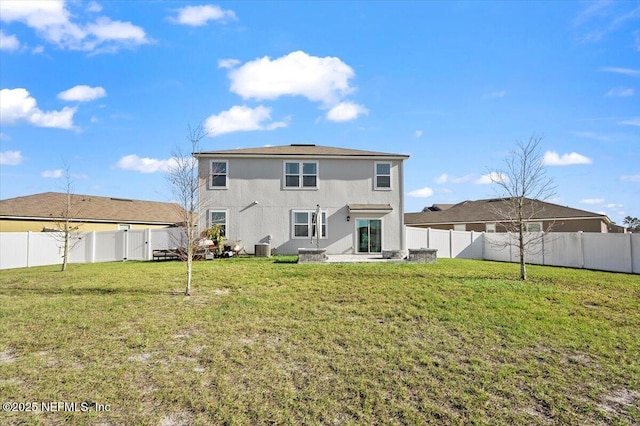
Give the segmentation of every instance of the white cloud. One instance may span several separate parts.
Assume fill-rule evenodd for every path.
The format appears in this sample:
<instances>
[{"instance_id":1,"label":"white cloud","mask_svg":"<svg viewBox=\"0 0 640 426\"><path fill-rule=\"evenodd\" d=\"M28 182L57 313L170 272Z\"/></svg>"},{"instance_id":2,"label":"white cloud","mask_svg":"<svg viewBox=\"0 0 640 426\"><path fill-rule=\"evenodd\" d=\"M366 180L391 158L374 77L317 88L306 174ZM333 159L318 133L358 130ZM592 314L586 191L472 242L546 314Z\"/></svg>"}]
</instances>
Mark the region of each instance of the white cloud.
<instances>
[{"instance_id":1,"label":"white cloud","mask_svg":"<svg viewBox=\"0 0 640 426\"><path fill-rule=\"evenodd\" d=\"M235 106L216 115L212 115L205 120L205 128L208 132L208 136L213 137L228 133L244 131L267 130L272 130L283 127L288 127L285 121L271 122L271 108L260 106L253 108L244 105L242 106Z\"/></svg>"},{"instance_id":2,"label":"white cloud","mask_svg":"<svg viewBox=\"0 0 640 426\"><path fill-rule=\"evenodd\" d=\"M0 29L0 50L10 51L19 49L20 45L19 41L15 35L7 35Z\"/></svg>"},{"instance_id":3,"label":"white cloud","mask_svg":"<svg viewBox=\"0 0 640 426\"><path fill-rule=\"evenodd\" d=\"M102 6L97 3L98 2L92 1L88 4L86 11L92 13L98 13L102 11Z\"/></svg>"},{"instance_id":4,"label":"white cloud","mask_svg":"<svg viewBox=\"0 0 640 426\"><path fill-rule=\"evenodd\" d=\"M15 89L4 89L0 90L0 123L5 124L14 124L21 121L25 121L37 127L48 127L66 129L73 129L73 118L77 108L65 107L59 111L42 112L38 107L35 98L31 97L28 91L23 88L17 88Z\"/></svg>"},{"instance_id":5,"label":"white cloud","mask_svg":"<svg viewBox=\"0 0 640 426\"><path fill-rule=\"evenodd\" d=\"M605 207L610 209L615 208L619 209L625 206L622 204L610 203L605 206Z\"/></svg>"},{"instance_id":6,"label":"white cloud","mask_svg":"<svg viewBox=\"0 0 640 426\"><path fill-rule=\"evenodd\" d=\"M63 175L63 170L61 169L56 169L54 170L46 170L41 173L41 177L46 178L50 178L57 179L62 177Z\"/></svg>"},{"instance_id":7,"label":"white cloud","mask_svg":"<svg viewBox=\"0 0 640 426\"><path fill-rule=\"evenodd\" d=\"M627 182L640 182L640 174L636 174L634 175L624 175L620 177L621 180Z\"/></svg>"},{"instance_id":8,"label":"white cloud","mask_svg":"<svg viewBox=\"0 0 640 426\"><path fill-rule=\"evenodd\" d=\"M602 204L605 200L602 198L590 198L588 199L584 199L580 200L580 203L584 204L588 204L592 205L597 204Z\"/></svg>"},{"instance_id":9,"label":"white cloud","mask_svg":"<svg viewBox=\"0 0 640 426\"><path fill-rule=\"evenodd\" d=\"M448 182L449 178L449 177L446 173L442 173L437 179L436 177L436 183L439 184L444 184Z\"/></svg>"},{"instance_id":10,"label":"white cloud","mask_svg":"<svg viewBox=\"0 0 640 426\"><path fill-rule=\"evenodd\" d=\"M414 134L414 137L417 138L417 139L422 137L423 133L423 131L421 130L416 130Z\"/></svg>"},{"instance_id":11,"label":"white cloud","mask_svg":"<svg viewBox=\"0 0 640 426\"><path fill-rule=\"evenodd\" d=\"M451 183L458 184L468 182L474 180L474 175L470 174L461 176L451 176L445 173L436 178L436 183L440 184Z\"/></svg>"},{"instance_id":12,"label":"white cloud","mask_svg":"<svg viewBox=\"0 0 640 426\"><path fill-rule=\"evenodd\" d=\"M90 101L107 96L104 88L98 86L96 87L92 87L85 85L78 85L65 91L59 93L57 97L62 100L69 101L85 102Z\"/></svg>"},{"instance_id":13,"label":"white cloud","mask_svg":"<svg viewBox=\"0 0 640 426\"><path fill-rule=\"evenodd\" d=\"M21 151L6 151L4 152L0 152L0 165L7 165L12 166L20 164L22 161Z\"/></svg>"},{"instance_id":14,"label":"white cloud","mask_svg":"<svg viewBox=\"0 0 640 426\"><path fill-rule=\"evenodd\" d=\"M77 22L80 11L71 13L68 8L68 3L75 7L76 3L69 3L62 0L36 0L32 1L8 1L0 2L0 20L7 22L21 22L35 31L38 36L60 48L88 51L116 51L121 47L140 45L150 42L143 29L129 22L115 21L103 16L99 17L92 23L85 23ZM89 9L97 10L90 5Z\"/></svg>"},{"instance_id":15,"label":"white cloud","mask_svg":"<svg viewBox=\"0 0 640 426\"><path fill-rule=\"evenodd\" d=\"M484 185L499 182L505 183L509 181L507 176L499 172L491 172L491 173L483 175L479 178L474 181L475 184L479 184Z\"/></svg>"},{"instance_id":16,"label":"white cloud","mask_svg":"<svg viewBox=\"0 0 640 426\"><path fill-rule=\"evenodd\" d=\"M620 125L623 125L640 126L640 117L636 117L628 120L624 120L617 123Z\"/></svg>"},{"instance_id":17,"label":"white cloud","mask_svg":"<svg viewBox=\"0 0 640 426\"><path fill-rule=\"evenodd\" d=\"M581 154L574 152L567 154L560 155L554 151L548 151L544 153L543 162L544 165L553 166L563 166L570 165L587 164L591 164L592 160L585 156Z\"/></svg>"},{"instance_id":18,"label":"white cloud","mask_svg":"<svg viewBox=\"0 0 640 426\"><path fill-rule=\"evenodd\" d=\"M428 187L423 188L411 191L407 194L407 195L411 197L422 198L426 198L430 197L435 193L432 189Z\"/></svg>"},{"instance_id":19,"label":"white cloud","mask_svg":"<svg viewBox=\"0 0 640 426\"><path fill-rule=\"evenodd\" d=\"M625 75L633 77L637 77L640 76L640 70L627 68L615 67L605 67L601 69L602 71L616 73Z\"/></svg>"},{"instance_id":20,"label":"white cloud","mask_svg":"<svg viewBox=\"0 0 640 426\"><path fill-rule=\"evenodd\" d=\"M326 117L328 120L336 122L344 122L348 121L355 120L359 115L368 114L368 110L364 106L360 105L350 102L342 102L332 108L327 112Z\"/></svg>"},{"instance_id":21,"label":"white cloud","mask_svg":"<svg viewBox=\"0 0 640 426\"><path fill-rule=\"evenodd\" d=\"M224 69L230 69L235 67L241 63L239 60L231 58L226 58L228 59L222 59L218 61L218 67Z\"/></svg>"},{"instance_id":22,"label":"white cloud","mask_svg":"<svg viewBox=\"0 0 640 426\"><path fill-rule=\"evenodd\" d=\"M172 158L164 160L144 157L133 154L122 157L116 164L116 167L125 170L137 171L143 173L168 172L174 167L176 166L176 160Z\"/></svg>"},{"instance_id":23,"label":"white cloud","mask_svg":"<svg viewBox=\"0 0 640 426\"><path fill-rule=\"evenodd\" d=\"M606 96L611 97L626 97L633 96L634 94L634 89L632 88L618 87L617 88L613 88L607 92Z\"/></svg>"},{"instance_id":24,"label":"white cloud","mask_svg":"<svg viewBox=\"0 0 640 426\"><path fill-rule=\"evenodd\" d=\"M170 18L171 21L180 24L192 26L204 26L210 21L219 21L223 23L229 20L236 20L237 18L234 12L230 10L225 10L215 5L204 5L200 6L187 6L178 10L178 15L174 18Z\"/></svg>"},{"instance_id":25,"label":"white cloud","mask_svg":"<svg viewBox=\"0 0 640 426\"><path fill-rule=\"evenodd\" d=\"M267 100L273 100L285 95L296 96L303 96L312 101L321 102L327 106L331 106L337 104L347 95L356 90L348 83L355 75L353 69L336 57L320 57L312 56L302 51L297 51L273 60L266 56L246 63L229 71L229 77L231 81L230 90L246 99Z\"/></svg>"}]
</instances>

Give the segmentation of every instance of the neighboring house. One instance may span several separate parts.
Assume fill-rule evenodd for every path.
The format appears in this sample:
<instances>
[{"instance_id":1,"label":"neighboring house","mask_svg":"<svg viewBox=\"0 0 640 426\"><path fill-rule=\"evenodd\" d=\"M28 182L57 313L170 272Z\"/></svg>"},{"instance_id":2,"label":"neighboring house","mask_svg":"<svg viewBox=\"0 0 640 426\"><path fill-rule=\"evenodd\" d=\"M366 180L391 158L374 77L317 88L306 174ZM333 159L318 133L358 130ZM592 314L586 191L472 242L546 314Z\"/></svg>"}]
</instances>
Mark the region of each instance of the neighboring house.
<instances>
[{"instance_id":1,"label":"neighboring house","mask_svg":"<svg viewBox=\"0 0 640 426\"><path fill-rule=\"evenodd\" d=\"M252 253L256 244L270 243L273 252L279 254L297 254L298 248L316 248L316 239L312 243L315 213L318 205L321 212L321 236L318 247L327 249L327 254L379 253L383 250L401 250L405 248L403 225L403 163L409 156L404 155L301 144L294 145L201 152L193 154L199 161L199 176L203 181L200 187L201 229L216 224L222 225L227 239L241 242L247 252Z\"/></svg>"},{"instance_id":2,"label":"neighboring house","mask_svg":"<svg viewBox=\"0 0 640 426\"><path fill-rule=\"evenodd\" d=\"M78 230L82 232L127 229L159 228L172 226L181 221L180 208L177 204L160 202L125 199L72 194L71 199L71 211L72 222L78 226ZM67 194L63 193L49 192L8 199L0 200L0 232L38 231L59 229L65 215Z\"/></svg>"},{"instance_id":3,"label":"neighboring house","mask_svg":"<svg viewBox=\"0 0 640 426\"><path fill-rule=\"evenodd\" d=\"M504 198L465 201L442 209L436 207L426 208L420 213L406 213L404 219L407 226L450 230L489 232L506 232L505 228L501 222L501 216L496 212L504 202ZM533 232L545 231L564 232L575 232L579 231L604 233L611 232L620 232L606 215L573 208L536 200L526 199L525 204L525 210L527 219L527 230Z\"/></svg>"}]
</instances>

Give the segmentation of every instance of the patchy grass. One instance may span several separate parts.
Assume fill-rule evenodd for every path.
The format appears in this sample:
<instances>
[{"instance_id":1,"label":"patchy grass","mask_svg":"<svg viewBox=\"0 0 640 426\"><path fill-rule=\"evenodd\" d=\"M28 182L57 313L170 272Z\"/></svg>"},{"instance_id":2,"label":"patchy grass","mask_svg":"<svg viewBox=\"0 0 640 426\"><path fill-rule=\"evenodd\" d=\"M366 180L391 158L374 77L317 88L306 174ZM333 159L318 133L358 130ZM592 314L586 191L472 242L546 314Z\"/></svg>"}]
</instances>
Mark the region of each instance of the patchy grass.
<instances>
[{"instance_id":1,"label":"patchy grass","mask_svg":"<svg viewBox=\"0 0 640 426\"><path fill-rule=\"evenodd\" d=\"M487 262L442 259L435 265L395 264L362 264L296 265L287 259L236 259L195 263L193 297L182 296L184 267L180 262L70 265L65 274L52 267L4 271L0 275L0 394L3 401L30 402L53 401L108 404L109 411L34 413L1 413L0 424L182 425L201 424L522 424L640 424L640 276L531 266L529 282L517 281L517 265Z\"/></svg>"}]
</instances>

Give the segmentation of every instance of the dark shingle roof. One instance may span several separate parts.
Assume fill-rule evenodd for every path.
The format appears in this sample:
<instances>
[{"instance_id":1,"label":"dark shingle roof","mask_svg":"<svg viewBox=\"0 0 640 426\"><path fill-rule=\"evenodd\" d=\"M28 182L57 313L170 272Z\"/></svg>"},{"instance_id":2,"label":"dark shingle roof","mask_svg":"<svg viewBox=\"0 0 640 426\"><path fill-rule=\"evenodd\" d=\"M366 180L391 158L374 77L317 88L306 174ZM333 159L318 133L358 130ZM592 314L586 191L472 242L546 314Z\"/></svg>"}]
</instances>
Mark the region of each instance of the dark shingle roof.
<instances>
[{"instance_id":1,"label":"dark shingle roof","mask_svg":"<svg viewBox=\"0 0 640 426\"><path fill-rule=\"evenodd\" d=\"M485 200L467 201L456 204L445 210L414 213L406 213L404 217L406 225L448 224L459 223L494 222L502 220L496 214L496 208L507 199L483 199ZM525 215L531 219L545 220L543 219L599 218L607 222L611 222L606 215L591 212L537 200L525 199L525 206L531 214Z\"/></svg>"},{"instance_id":2,"label":"dark shingle roof","mask_svg":"<svg viewBox=\"0 0 640 426\"><path fill-rule=\"evenodd\" d=\"M274 146L213 151L204 151L193 154L200 155L249 156L318 156L341 157L393 157L401 159L406 159L410 157L407 155L370 151L331 147L308 144L291 144L293 145Z\"/></svg>"},{"instance_id":3,"label":"dark shingle roof","mask_svg":"<svg viewBox=\"0 0 640 426\"><path fill-rule=\"evenodd\" d=\"M72 215L75 220L158 224L173 224L183 221L180 213L181 209L178 204L152 201L146 201L73 194L71 204L73 211ZM43 219L62 219L67 194L63 193L48 192L8 199L0 200L0 217Z\"/></svg>"}]
</instances>

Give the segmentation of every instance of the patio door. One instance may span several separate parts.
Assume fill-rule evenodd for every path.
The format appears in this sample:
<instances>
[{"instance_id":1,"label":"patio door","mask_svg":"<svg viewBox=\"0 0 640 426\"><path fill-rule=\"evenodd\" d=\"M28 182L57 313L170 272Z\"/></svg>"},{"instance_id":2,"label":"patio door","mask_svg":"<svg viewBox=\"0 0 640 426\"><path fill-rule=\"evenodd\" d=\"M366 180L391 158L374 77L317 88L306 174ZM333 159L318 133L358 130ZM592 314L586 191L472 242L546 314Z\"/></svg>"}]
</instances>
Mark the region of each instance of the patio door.
<instances>
[{"instance_id":1,"label":"patio door","mask_svg":"<svg viewBox=\"0 0 640 426\"><path fill-rule=\"evenodd\" d=\"M381 243L382 227L382 221L379 219L356 219L357 235L357 253L380 253L382 245Z\"/></svg>"}]
</instances>

